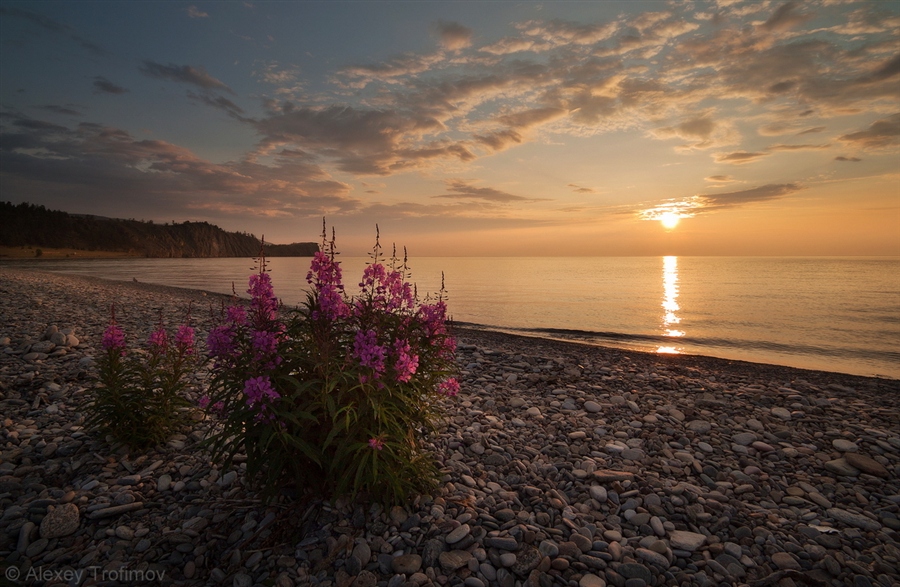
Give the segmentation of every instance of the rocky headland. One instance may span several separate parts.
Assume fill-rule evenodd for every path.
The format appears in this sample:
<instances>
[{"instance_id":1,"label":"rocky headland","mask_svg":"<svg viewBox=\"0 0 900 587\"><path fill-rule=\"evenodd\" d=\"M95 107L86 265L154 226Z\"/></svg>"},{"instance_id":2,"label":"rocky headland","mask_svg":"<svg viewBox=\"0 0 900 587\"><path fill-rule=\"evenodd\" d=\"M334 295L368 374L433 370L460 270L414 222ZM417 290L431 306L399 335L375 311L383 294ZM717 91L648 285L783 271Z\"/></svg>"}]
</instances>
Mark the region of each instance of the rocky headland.
<instances>
[{"instance_id":1,"label":"rocky headland","mask_svg":"<svg viewBox=\"0 0 900 587\"><path fill-rule=\"evenodd\" d=\"M892 586L900 584L900 382L690 356L655 355L457 328L462 388L459 397L445 401L446 425L431 444L445 474L439 491L404 508L306 498L262 503L240 470L219 471L199 445L212 423L195 412L191 426L165 444L143 453L113 448L84 429L82 406L93 384L94 360L113 303L118 320L137 346L163 315L174 327L190 308L201 337L222 297L202 292L37 273L2 267L0 281L0 582L33 585L255 585L343 587L503 586L616 587L746 585ZM199 398L203 379L199 372L190 393Z\"/></svg>"}]
</instances>

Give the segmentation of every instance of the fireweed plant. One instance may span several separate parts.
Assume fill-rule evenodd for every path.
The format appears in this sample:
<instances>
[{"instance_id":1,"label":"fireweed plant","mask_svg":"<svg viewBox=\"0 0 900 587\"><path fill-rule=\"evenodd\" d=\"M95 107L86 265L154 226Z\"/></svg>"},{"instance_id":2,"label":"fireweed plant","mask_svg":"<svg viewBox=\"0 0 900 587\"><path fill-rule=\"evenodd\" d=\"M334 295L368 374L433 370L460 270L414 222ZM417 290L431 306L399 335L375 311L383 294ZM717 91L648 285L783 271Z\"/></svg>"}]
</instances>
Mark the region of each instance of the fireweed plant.
<instances>
[{"instance_id":1,"label":"fireweed plant","mask_svg":"<svg viewBox=\"0 0 900 587\"><path fill-rule=\"evenodd\" d=\"M196 358L194 329L189 326L190 310L185 321L172 337L166 330L160 317L159 325L150 335L143 350L128 349L124 333L116 321L113 307L110 322L103 335L101 343L103 351L98 360L98 383L86 407L86 426L132 448L143 449L167 440L182 422L183 408L191 406L182 394L187 386L187 376L195 370Z\"/></svg>"},{"instance_id":2,"label":"fireweed plant","mask_svg":"<svg viewBox=\"0 0 900 587\"><path fill-rule=\"evenodd\" d=\"M221 323L210 331L207 346L213 365L209 394L200 403L222 423L208 440L214 460L230 466L236 454L245 454L248 473L271 498L283 489L333 496L364 496L384 504L398 504L435 487L439 475L433 457L423 448L424 439L437 425L439 398L455 395L460 387L455 378L455 341L447 330L447 313L443 287L435 298L417 299L415 288L410 283L406 262L393 255L388 266L384 266L378 236L356 296L346 294L333 234L329 242L323 226L322 246L313 259L306 279L312 288L305 302L293 312L279 307L262 257L258 272L250 277L248 312L235 305L223 312Z\"/></svg>"}]
</instances>

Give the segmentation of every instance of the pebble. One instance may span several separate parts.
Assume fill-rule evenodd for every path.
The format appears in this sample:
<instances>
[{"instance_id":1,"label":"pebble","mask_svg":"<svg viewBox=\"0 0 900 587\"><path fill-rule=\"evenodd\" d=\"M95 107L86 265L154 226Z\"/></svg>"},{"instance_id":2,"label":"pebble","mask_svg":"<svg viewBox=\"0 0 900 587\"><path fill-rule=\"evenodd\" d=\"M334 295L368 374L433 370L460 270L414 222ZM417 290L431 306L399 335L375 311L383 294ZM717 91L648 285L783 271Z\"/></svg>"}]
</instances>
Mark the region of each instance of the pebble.
<instances>
[{"instance_id":1,"label":"pebble","mask_svg":"<svg viewBox=\"0 0 900 587\"><path fill-rule=\"evenodd\" d=\"M198 308L209 304L199 293L7 270L4 265L0 308L5 318L0 343L0 560L31 560L33 564L104 565L117 561L156 565L176 584L256 585L339 587L508 587L762 584L784 571L800 571L829 584L892 585L898 578L900 517L900 437L896 382L684 356L666 357L459 329L460 396L444 402L447 420L431 446L445 478L437 491L396 508L312 499L296 511L259 501L241 467L219 471L196 446L210 422L195 420L192 429L143 454L113 451L82 429L75 406L85 398L109 304L129 304L120 321L132 332L156 323L160 308L177 315L191 302ZM55 537L49 528L68 505L68 533ZM197 312L198 339L209 323ZM37 297L65 302L36 305Z\"/></svg>"}]
</instances>

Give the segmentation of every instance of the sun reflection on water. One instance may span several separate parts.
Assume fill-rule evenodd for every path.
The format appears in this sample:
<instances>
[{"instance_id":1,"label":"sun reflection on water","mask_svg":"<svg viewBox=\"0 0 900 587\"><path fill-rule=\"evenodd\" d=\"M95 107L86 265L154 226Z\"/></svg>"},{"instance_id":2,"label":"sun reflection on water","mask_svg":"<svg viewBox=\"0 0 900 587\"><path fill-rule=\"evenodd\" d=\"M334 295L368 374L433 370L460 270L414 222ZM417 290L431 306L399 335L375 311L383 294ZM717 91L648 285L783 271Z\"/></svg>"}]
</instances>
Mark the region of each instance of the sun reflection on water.
<instances>
[{"instance_id":1,"label":"sun reflection on water","mask_svg":"<svg viewBox=\"0 0 900 587\"><path fill-rule=\"evenodd\" d=\"M663 260L663 286L664 294L662 304L664 311L662 325L664 336L676 338L685 336L685 332L676 328L681 321L676 312L681 309L677 301L679 292L678 283L678 269L676 256L665 256ZM657 348L657 353L676 354L680 353L680 348L673 346L661 346Z\"/></svg>"}]
</instances>

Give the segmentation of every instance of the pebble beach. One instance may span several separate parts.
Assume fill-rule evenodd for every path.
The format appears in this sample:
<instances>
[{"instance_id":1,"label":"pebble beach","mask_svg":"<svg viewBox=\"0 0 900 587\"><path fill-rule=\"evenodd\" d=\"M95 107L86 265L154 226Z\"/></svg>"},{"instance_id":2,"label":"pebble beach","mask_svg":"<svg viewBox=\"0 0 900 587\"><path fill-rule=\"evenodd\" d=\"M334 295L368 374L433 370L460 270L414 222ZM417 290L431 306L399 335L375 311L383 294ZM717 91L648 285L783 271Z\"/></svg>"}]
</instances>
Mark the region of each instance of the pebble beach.
<instances>
[{"instance_id":1,"label":"pebble beach","mask_svg":"<svg viewBox=\"0 0 900 587\"><path fill-rule=\"evenodd\" d=\"M404 507L304 498L263 503L241 469L219 470L199 444L215 423L192 411L190 426L163 445L140 453L113 447L83 428L83 405L92 390L96 357L112 304L130 342L138 347L162 316L174 328L189 310L201 341L224 297L206 292L25 271L6 263L0 275L0 585L176 585L368 587L484 586L518 587L777 586L900 586L900 381L684 355L658 355L456 327L461 388L459 396L444 400L445 423L429 444L444 474L439 490ZM199 371L188 394L194 402L202 395L203 373Z\"/></svg>"}]
</instances>

